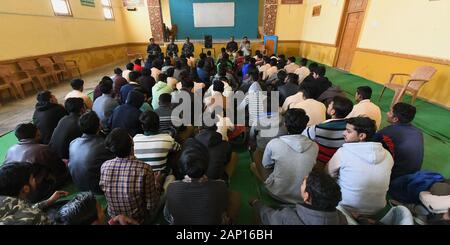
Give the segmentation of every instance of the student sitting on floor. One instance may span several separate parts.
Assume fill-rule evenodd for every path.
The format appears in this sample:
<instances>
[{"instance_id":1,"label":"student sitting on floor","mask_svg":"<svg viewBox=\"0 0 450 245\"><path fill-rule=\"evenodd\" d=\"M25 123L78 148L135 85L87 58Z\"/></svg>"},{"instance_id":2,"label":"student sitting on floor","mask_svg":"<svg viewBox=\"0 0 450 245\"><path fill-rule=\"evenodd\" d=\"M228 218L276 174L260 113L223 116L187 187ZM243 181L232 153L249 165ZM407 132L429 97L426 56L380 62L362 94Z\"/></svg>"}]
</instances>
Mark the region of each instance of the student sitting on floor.
<instances>
[{"instance_id":1,"label":"student sitting on floor","mask_svg":"<svg viewBox=\"0 0 450 245\"><path fill-rule=\"evenodd\" d=\"M172 87L167 84L167 75L163 73L161 73L158 77L157 83L153 86L152 91L152 100L151 104L153 108L153 109L157 109L159 107L158 103L159 99L159 96L164 93L170 93L173 91Z\"/></svg>"},{"instance_id":2,"label":"student sitting on floor","mask_svg":"<svg viewBox=\"0 0 450 245\"><path fill-rule=\"evenodd\" d=\"M99 135L100 129L100 122L95 112L91 111L81 116L79 120L80 128L83 134L82 136L74 140L70 144L70 161L68 167L74 183L80 191L91 191L98 194L102 194L102 191L99 186L100 172L101 165L106 161L115 158L114 154L105 148L104 143L104 138Z\"/></svg>"},{"instance_id":3,"label":"student sitting on floor","mask_svg":"<svg viewBox=\"0 0 450 245\"><path fill-rule=\"evenodd\" d=\"M371 102L372 90L370 87L366 86L362 86L357 88L357 91L355 95L355 99L357 103L358 104L355 104L352 111L347 117L348 118L356 117L359 116L363 116L371 118L373 120L375 120L376 124L376 128L379 129L381 125L381 111L379 107L373 103Z\"/></svg>"},{"instance_id":4,"label":"student sitting on floor","mask_svg":"<svg viewBox=\"0 0 450 245\"><path fill-rule=\"evenodd\" d=\"M291 96L296 94L299 90L300 87L299 86L297 82L298 80L298 75L294 74L295 73L289 73L285 82L285 85L281 86L278 87L279 95L280 96L279 105L283 105L286 99L287 98Z\"/></svg>"},{"instance_id":5,"label":"student sitting on floor","mask_svg":"<svg viewBox=\"0 0 450 245\"><path fill-rule=\"evenodd\" d=\"M321 123L325 121L326 119L326 113L327 109L323 103L319 102L312 97L311 98L310 90L302 86L300 86L300 90L303 94L303 96L304 100L298 103L294 103L290 104L289 109L296 108L300 108L306 111L306 113L310 119L308 123L308 126L316 125Z\"/></svg>"},{"instance_id":6,"label":"student sitting on floor","mask_svg":"<svg viewBox=\"0 0 450 245\"><path fill-rule=\"evenodd\" d=\"M206 171L209 157L197 149L193 148L185 149L180 158L180 168L183 179L175 181L168 186L166 207L164 210L164 215L166 219L170 224L179 225L216 225L229 223L226 213L228 204L227 189L225 182L222 180L215 180L209 179L206 175Z\"/></svg>"},{"instance_id":7,"label":"student sitting on floor","mask_svg":"<svg viewBox=\"0 0 450 245\"><path fill-rule=\"evenodd\" d=\"M139 121L139 117L141 114L140 108L143 103L145 98L143 94L137 91L131 91L128 95L128 97L125 104L119 106L115 108L112 114L110 119L109 126L111 129L120 128L126 129L130 134L132 136L133 136L142 132L141 125Z\"/></svg>"},{"instance_id":8,"label":"student sitting on floor","mask_svg":"<svg viewBox=\"0 0 450 245\"><path fill-rule=\"evenodd\" d=\"M129 83L128 82L122 75L123 71L119 68L115 68L114 70L114 74L115 74L112 79L113 79L113 93L114 97L117 97L120 92L121 87Z\"/></svg>"},{"instance_id":9,"label":"student sitting on floor","mask_svg":"<svg viewBox=\"0 0 450 245\"><path fill-rule=\"evenodd\" d=\"M129 76L130 73L134 71L134 64L132 63L128 63L126 66L126 70L122 72L122 76L129 82L130 81Z\"/></svg>"},{"instance_id":10,"label":"student sitting on floor","mask_svg":"<svg viewBox=\"0 0 450 245\"><path fill-rule=\"evenodd\" d=\"M96 113L100 120L102 127L105 132L109 132L110 130L108 123L114 109L119 105L117 101L117 100L112 97L112 91L113 85L110 81L104 80L102 80L99 86L102 93L102 95L98 99L94 101L93 110Z\"/></svg>"},{"instance_id":11,"label":"student sitting on floor","mask_svg":"<svg viewBox=\"0 0 450 245\"><path fill-rule=\"evenodd\" d=\"M121 104L122 105L126 103L126 99L127 99L129 93L136 88L141 88L141 86L137 81L137 80L139 77L139 73L135 71L132 71L129 75L129 83L123 86L120 90L119 97L117 98L120 105Z\"/></svg>"},{"instance_id":12,"label":"student sitting on floor","mask_svg":"<svg viewBox=\"0 0 450 245\"><path fill-rule=\"evenodd\" d=\"M106 148L113 152L117 157L104 163L101 168L100 186L104 193L108 204L108 213L110 217L122 214L134 219L141 224L150 224L154 218L160 205L161 185L160 174L154 174L150 165L138 160L134 157L133 140L126 130L122 129L114 129L108 136L105 141Z\"/></svg>"},{"instance_id":13,"label":"student sitting on floor","mask_svg":"<svg viewBox=\"0 0 450 245\"><path fill-rule=\"evenodd\" d=\"M343 134L346 129L347 121L345 118L351 111L353 107L353 103L348 99L338 96L333 99L333 101L328 105L327 114L332 118L324 122L307 128L302 134L306 136L310 139L316 142L319 146L319 150L318 161L322 163L327 163L338 149L344 144L344 139Z\"/></svg>"},{"instance_id":14,"label":"student sitting on floor","mask_svg":"<svg viewBox=\"0 0 450 245\"><path fill-rule=\"evenodd\" d=\"M298 194L299 190L304 178L309 174L315 165L318 152L318 146L312 141L301 134L305 129L309 119L304 110L300 109L289 109L285 116L285 124L289 134L272 140L268 144L264 152L262 163L251 163L251 169L261 181L263 181L270 194L281 201L291 203L296 203L302 201ZM273 173L267 174L268 169L273 169Z\"/></svg>"},{"instance_id":15,"label":"student sitting on floor","mask_svg":"<svg viewBox=\"0 0 450 245\"><path fill-rule=\"evenodd\" d=\"M69 98L82 98L84 101L87 109L91 109L93 105L93 103L90 97L84 93L83 94L84 86L84 81L81 79L75 79L71 81L71 86L73 90L70 92L65 96L65 100Z\"/></svg>"},{"instance_id":16,"label":"student sitting on floor","mask_svg":"<svg viewBox=\"0 0 450 245\"><path fill-rule=\"evenodd\" d=\"M375 133L376 129L375 121L367 117L358 117L348 119L345 132L343 134L345 143L334 155L330 160L327 166L328 172L331 176L336 178L342 192L342 200L339 204L349 211L364 215L374 215L386 206L386 196L389 186L391 170L394 162L390 153L384 149L381 143L370 142Z\"/></svg>"},{"instance_id":17,"label":"student sitting on floor","mask_svg":"<svg viewBox=\"0 0 450 245\"><path fill-rule=\"evenodd\" d=\"M29 123L27 124L19 124L15 130L15 135L18 139L19 143L9 148L4 163L15 162L28 162L34 164L41 165L47 170L41 172L38 180L44 182L48 183L47 191L51 191L65 183L65 182L69 176L67 168L65 164L49 146L37 143L40 142L40 132L33 124ZM48 194L43 189L42 195Z\"/></svg>"},{"instance_id":18,"label":"student sitting on floor","mask_svg":"<svg viewBox=\"0 0 450 245\"><path fill-rule=\"evenodd\" d=\"M416 113L416 109L414 106L404 103L396 103L393 107L387 114L387 120L391 125L384 128L377 132L377 136L385 140L386 136L394 143L394 153L393 151L394 164L391 175L391 180L404 175L412 174L421 169L424 155L424 144L423 135L420 129L414 127L411 123L414 119Z\"/></svg>"},{"instance_id":19,"label":"student sitting on floor","mask_svg":"<svg viewBox=\"0 0 450 245\"><path fill-rule=\"evenodd\" d=\"M287 63L287 65L283 68L285 69L287 73L295 73L295 71L299 68L301 67L294 62L296 62L296 58L294 57L289 57Z\"/></svg>"},{"instance_id":20,"label":"student sitting on floor","mask_svg":"<svg viewBox=\"0 0 450 245\"><path fill-rule=\"evenodd\" d=\"M65 160L69 160L69 147L71 142L82 135L78 121L81 115L86 111L85 107L84 102L81 98L70 98L65 101L65 108L70 114L61 119L55 129L49 144L50 148L56 152L61 159Z\"/></svg>"},{"instance_id":21,"label":"student sitting on floor","mask_svg":"<svg viewBox=\"0 0 450 245\"><path fill-rule=\"evenodd\" d=\"M259 200L253 199L249 201L250 206L254 207L263 225L346 225L347 221L344 215L336 209L336 207L341 199L341 192L339 186L332 177L320 171L312 171L303 181L299 193L304 203L299 203L295 205L295 208L287 207L280 210L276 210L264 204Z\"/></svg>"},{"instance_id":22,"label":"student sitting on floor","mask_svg":"<svg viewBox=\"0 0 450 245\"><path fill-rule=\"evenodd\" d=\"M61 118L67 115L67 112L63 106L59 104L55 96L49 91L43 91L38 93L37 98L37 102L34 113L32 118L33 122L40 131L41 135L40 143L44 144L48 144L52 136L54 130Z\"/></svg>"}]
</instances>

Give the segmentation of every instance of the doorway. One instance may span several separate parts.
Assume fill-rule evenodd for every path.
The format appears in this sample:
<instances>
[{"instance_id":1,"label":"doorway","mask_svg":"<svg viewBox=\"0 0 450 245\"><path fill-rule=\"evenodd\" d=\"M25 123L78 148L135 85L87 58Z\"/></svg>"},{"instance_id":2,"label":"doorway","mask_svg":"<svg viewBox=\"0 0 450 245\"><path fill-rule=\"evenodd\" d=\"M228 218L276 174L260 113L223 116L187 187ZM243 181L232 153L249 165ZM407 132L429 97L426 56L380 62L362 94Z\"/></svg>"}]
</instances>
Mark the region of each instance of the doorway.
<instances>
[{"instance_id":1,"label":"doorway","mask_svg":"<svg viewBox=\"0 0 450 245\"><path fill-rule=\"evenodd\" d=\"M337 58L335 63L335 67L347 71L349 71L351 67L354 54L356 50L359 38L360 33L364 18L368 0L347 0L343 16L343 21L341 25L338 40L339 40L338 47L338 51Z\"/></svg>"}]
</instances>

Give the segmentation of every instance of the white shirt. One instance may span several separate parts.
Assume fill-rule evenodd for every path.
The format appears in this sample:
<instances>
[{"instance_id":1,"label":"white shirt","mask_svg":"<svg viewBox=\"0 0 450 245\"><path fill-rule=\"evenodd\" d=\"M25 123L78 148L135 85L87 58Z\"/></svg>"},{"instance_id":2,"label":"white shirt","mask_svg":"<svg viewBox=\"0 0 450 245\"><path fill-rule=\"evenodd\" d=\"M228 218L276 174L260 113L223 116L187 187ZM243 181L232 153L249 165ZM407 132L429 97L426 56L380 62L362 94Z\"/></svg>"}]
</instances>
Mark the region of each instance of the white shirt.
<instances>
[{"instance_id":1,"label":"white shirt","mask_svg":"<svg viewBox=\"0 0 450 245\"><path fill-rule=\"evenodd\" d=\"M228 141L228 137L227 135L229 131L233 131L234 129L234 125L228 117L223 117L219 115L216 116L220 119L219 120L216 124L217 128L217 132L221 134L222 136L222 140L227 141Z\"/></svg>"},{"instance_id":2,"label":"white shirt","mask_svg":"<svg viewBox=\"0 0 450 245\"><path fill-rule=\"evenodd\" d=\"M93 103L91 99L85 94L77 90L74 90L70 92L65 96L65 100L67 100L69 98L82 98L84 101L85 105L87 109L92 109Z\"/></svg>"},{"instance_id":3,"label":"white shirt","mask_svg":"<svg viewBox=\"0 0 450 245\"><path fill-rule=\"evenodd\" d=\"M129 78L129 74L133 71L127 70L126 70L122 72L122 77L124 78L129 82L130 81Z\"/></svg>"},{"instance_id":4,"label":"white shirt","mask_svg":"<svg viewBox=\"0 0 450 245\"><path fill-rule=\"evenodd\" d=\"M195 93L196 91L201 90L205 87L205 84L204 83L200 83L194 82L194 86L191 92ZM182 88L182 83L180 82L179 81L176 85L177 90L181 90Z\"/></svg>"},{"instance_id":5,"label":"white shirt","mask_svg":"<svg viewBox=\"0 0 450 245\"><path fill-rule=\"evenodd\" d=\"M309 75L310 75L310 70L306 67L301 67L297 69L293 72L299 76L299 84L302 83L305 78Z\"/></svg>"},{"instance_id":6,"label":"white shirt","mask_svg":"<svg viewBox=\"0 0 450 245\"><path fill-rule=\"evenodd\" d=\"M284 114L288 109L290 104L297 103L304 101L303 92L299 92L294 95L287 97L284 103L283 102L281 113Z\"/></svg>"},{"instance_id":7,"label":"white shirt","mask_svg":"<svg viewBox=\"0 0 450 245\"><path fill-rule=\"evenodd\" d=\"M268 78L272 75L276 73L278 70L277 66L271 66L271 67L264 71L263 74L263 80L264 80Z\"/></svg>"},{"instance_id":8,"label":"white shirt","mask_svg":"<svg viewBox=\"0 0 450 245\"><path fill-rule=\"evenodd\" d=\"M379 107L373 103L368 99L361 101L357 104L353 106L353 110L351 112L346 118L349 118L361 116L366 116L372 119L373 120L375 120L377 129L379 129L381 125L381 111Z\"/></svg>"},{"instance_id":9,"label":"white shirt","mask_svg":"<svg viewBox=\"0 0 450 245\"><path fill-rule=\"evenodd\" d=\"M290 108L299 108L304 109L310 120L309 121L307 125L308 126L319 124L326 120L326 108L324 104L313 99L307 99L303 101L298 103L291 104Z\"/></svg>"},{"instance_id":10,"label":"white shirt","mask_svg":"<svg viewBox=\"0 0 450 245\"><path fill-rule=\"evenodd\" d=\"M283 68L285 69L287 73L294 73L299 67L300 69L299 65L298 65L294 63L291 63L287 65Z\"/></svg>"},{"instance_id":11,"label":"white shirt","mask_svg":"<svg viewBox=\"0 0 450 245\"><path fill-rule=\"evenodd\" d=\"M161 70L158 69L154 67L152 68L151 69L151 75L155 80L156 82L160 81L158 79L159 74L160 76Z\"/></svg>"}]
</instances>

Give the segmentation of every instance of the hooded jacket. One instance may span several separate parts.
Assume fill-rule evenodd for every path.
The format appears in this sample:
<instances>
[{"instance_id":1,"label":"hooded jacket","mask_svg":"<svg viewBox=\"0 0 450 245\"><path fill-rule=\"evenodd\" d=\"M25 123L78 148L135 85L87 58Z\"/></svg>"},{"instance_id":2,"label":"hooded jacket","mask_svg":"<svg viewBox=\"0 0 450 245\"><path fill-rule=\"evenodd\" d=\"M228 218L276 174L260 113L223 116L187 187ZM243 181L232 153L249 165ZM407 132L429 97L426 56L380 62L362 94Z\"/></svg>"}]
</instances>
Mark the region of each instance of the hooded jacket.
<instances>
[{"instance_id":1,"label":"hooded jacket","mask_svg":"<svg viewBox=\"0 0 450 245\"><path fill-rule=\"evenodd\" d=\"M390 181L391 170L393 166L393 159L390 153L384 149L381 143L369 142L359 142L357 143L347 143L342 146L329 161L328 170L331 175L338 178L338 184L341 186L342 198L340 205L350 211L356 212L369 215L374 214L385 207L386 203L386 194L388 190Z\"/></svg>"},{"instance_id":2,"label":"hooded jacket","mask_svg":"<svg viewBox=\"0 0 450 245\"><path fill-rule=\"evenodd\" d=\"M209 157L209 162L206 174L209 179L226 179L224 170L226 165L230 161L232 152L231 145L227 142L222 140L222 135L212 130L202 130L195 136L195 140L196 140L208 149Z\"/></svg>"},{"instance_id":3,"label":"hooded jacket","mask_svg":"<svg viewBox=\"0 0 450 245\"><path fill-rule=\"evenodd\" d=\"M143 133L139 119L139 117L142 113L139 108L141 107L144 101L144 96L142 93L135 91L131 91L128 95L126 103L115 108L110 119L111 129L120 128L126 129L129 133L132 138L139 133Z\"/></svg>"},{"instance_id":4,"label":"hooded jacket","mask_svg":"<svg viewBox=\"0 0 450 245\"><path fill-rule=\"evenodd\" d=\"M266 188L275 196L283 201L291 203L297 203L302 202L299 194L301 185L304 179L312 170L315 164L319 149L316 143L310 140L306 137L302 135L286 135L274 139L269 142L264 152L262 163L265 168L269 168L273 167L273 171L265 181Z\"/></svg>"},{"instance_id":5,"label":"hooded jacket","mask_svg":"<svg viewBox=\"0 0 450 245\"><path fill-rule=\"evenodd\" d=\"M41 134L41 144L48 144L52 136L54 130L61 118L67 115L65 108L61 105L48 102L38 102L35 107L35 110L33 116L33 122L39 130Z\"/></svg>"},{"instance_id":6,"label":"hooded jacket","mask_svg":"<svg viewBox=\"0 0 450 245\"><path fill-rule=\"evenodd\" d=\"M159 107L159 97L161 94L168 93L170 94L173 90L171 86L170 87L167 83L160 81L153 86L152 91L152 106L155 110L156 109Z\"/></svg>"}]
</instances>

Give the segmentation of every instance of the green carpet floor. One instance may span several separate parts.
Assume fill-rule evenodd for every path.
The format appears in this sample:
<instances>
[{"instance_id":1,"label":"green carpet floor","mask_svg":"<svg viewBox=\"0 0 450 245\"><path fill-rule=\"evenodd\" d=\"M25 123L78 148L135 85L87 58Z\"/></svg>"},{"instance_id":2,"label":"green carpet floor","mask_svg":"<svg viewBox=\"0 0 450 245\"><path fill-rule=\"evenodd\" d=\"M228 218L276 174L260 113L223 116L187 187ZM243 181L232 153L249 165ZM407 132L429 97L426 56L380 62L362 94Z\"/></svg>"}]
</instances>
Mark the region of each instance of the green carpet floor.
<instances>
[{"instance_id":1,"label":"green carpet floor","mask_svg":"<svg viewBox=\"0 0 450 245\"><path fill-rule=\"evenodd\" d=\"M450 128L448 127L450 120L450 111L422 100L418 99L416 103L417 110L417 114L413 124L424 132L425 148L425 153L423 169L435 171L439 172L450 179ZM249 154L243 146L235 149L239 154L239 161L236 167L234 175L231 179L230 189L241 193L241 204L237 224L250 224L254 223L254 215L251 209L247 203L249 198L256 197L261 199L272 206L278 204L262 190L261 185L252 174L249 169L250 159ZM353 99L357 86L369 85L373 90L373 101L379 105L383 113L383 120L382 127L387 126L386 115L393 95L392 91L387 91L379 104L377 100L382 88L382 86L366 79L328 67L327 72L327 76L334 84L339 86ZM11 132L0 137L0 159L4 159L8 148L17 142L13 132ZM64 189L68 191L72 194L68 199L72 197L78 191L73 184L68 184ZM98 196L100 202L104 208L106 204L103 196ZM163 223L161 214L156 223ZM407 95L404 99L407 103L410 99Z\"/></svg>"}]
</instances>

